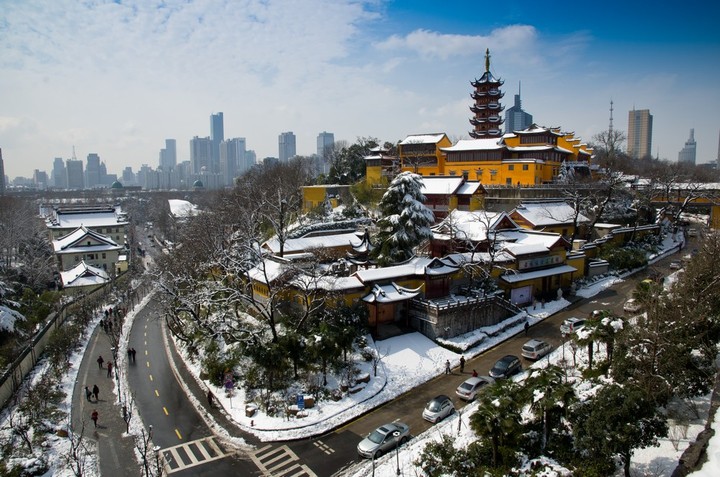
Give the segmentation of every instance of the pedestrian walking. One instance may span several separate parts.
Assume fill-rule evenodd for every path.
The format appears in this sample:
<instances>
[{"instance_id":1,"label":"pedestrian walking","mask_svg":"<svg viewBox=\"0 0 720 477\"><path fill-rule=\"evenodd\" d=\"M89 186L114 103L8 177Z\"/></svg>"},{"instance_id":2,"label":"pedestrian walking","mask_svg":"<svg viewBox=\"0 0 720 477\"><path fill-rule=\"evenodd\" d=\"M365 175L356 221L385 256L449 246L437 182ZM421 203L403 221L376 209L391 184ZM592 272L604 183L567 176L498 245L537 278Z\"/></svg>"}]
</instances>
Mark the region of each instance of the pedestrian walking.
<instances>
[{"instance_id":1,"label":"pedestrian walking","mask_svg":"<svg viewBox=\"0 0 720 477\"><path fill-rule=\"evenodd\" d=\"M450 360L446 360L445 367L445 374L451 374Z\"/></svg>"},{"instance_id":2,"label":"pedestrian walking","mask_svg":"<svg viewBox=\"0 0 720 477\"><path fill-rule=\"evenodd\" d=\"M97 428L97 423L99 415L97 410L93 410L91 414L91 419L92 419L94 423L94 427Z\"/></svg>"},{"instance_id":3,"label":"pedestrian walking","mask_svg":"<svg viewBox=\"0 0 720 477\"><path fill-rule=\"evenodd\" d=\"M86 397L88 401L91 401L92 396L92 392L87 385L86 387L85 385L85 391Z\"/></svg>"},{"instance_id":4,"label":"pedestrian walking","mask_svg":"<svg viewBox=\"0 0 720 477\"><path fill-rule=\"evenodd\" d=\"M134 347L132 349L132 362L135 363L136 361L136 351Z\"/></svg>"},{"instance_id":5,"label":"pedestrian walking","mask_svg":"<svg viewBox=\"0 0 720 477\"><path fill-rule=\"evenodd\" d=\"M478 377L478 374L476 370L474 368L472 372L472 377Z\"/></svg>"},{"instance_id":6,"label":"pedestrian walking","mask_svg":"<svg viewBox=\"0 0 720 477\"><path fill-rule=\"evenodd\" d=\"M110 362L108 362L107 367L107 376L108 378L111 377L112 367L112 363Z\"/></svg>"},{"instance_id":7,"label":"pedestrian walking","mask_svg":"<svg viewBox=\"0 0 720 477\"><path fill-rule=\"evenodd\" d=\"M529 323L526 321L524 325L524 332L525 336L527 336L529 327Z\"/></svg>"},{"instance_id":8,"label":"pedestrian walking","mask_svg":"<svg viewBox=\"0 0 720 477\"><path fill-rule=\"evenodd\" d=\"M213 407L213 403L214 397L211 390L208 390L207 398L209 406L212 407Z\"/></svg>"},{"instance_id":9,"label":"pedestrian walking","mask_svg":"<svg viewBox=\"0 0 720 477\"><path fill-rule=\"evenodd\" d=\"M464 356L461 356L460 361L460 372L462 373L464 372L464 368L466 360L465 360Z\"/></svg>"},{"instance_id":10,"label":"pedestrian walking","mask_svg":"<svg viewBox=\"0 0 720 477\"><path fill-rule=\"evenodd\" d=\"M103 356L102 358L101 354L97 360L99 367L99 369L103 369L103 365L104 361Z\"/></svg>"},{"instance_id":11,"label":"pedestrian walking","mask_svg":"<svg viewBox=\"0 0 720 477\"><path fill-rule=\"evenodd\" d=\"M92 393L96 401L96 403L99 399L99 387L95 384L93 387Z\"/></svg>"},{"instance_id":12,"label":"pedestrian walking","mask_svg":"<svg viewBox=\"0 0 720 477\"><path fill-rule=\"evenodd\" d=\"M132 350L133 349L129 348L127 350L128 359L128 363L130 363L132 360Z\"/></svg>"}]
</instances>

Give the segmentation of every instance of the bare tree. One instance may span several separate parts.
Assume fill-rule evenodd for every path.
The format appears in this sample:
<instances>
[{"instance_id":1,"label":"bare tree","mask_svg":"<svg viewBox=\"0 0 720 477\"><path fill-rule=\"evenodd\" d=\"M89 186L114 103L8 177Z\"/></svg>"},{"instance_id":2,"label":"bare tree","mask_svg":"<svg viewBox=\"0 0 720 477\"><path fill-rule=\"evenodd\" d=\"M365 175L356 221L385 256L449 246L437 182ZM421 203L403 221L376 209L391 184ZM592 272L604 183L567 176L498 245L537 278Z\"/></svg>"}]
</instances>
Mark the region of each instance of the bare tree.
<instances>
[{"instance_id":1,"label":"bare tree","mask_svg":"<svg viewBox=\"0 0 720 477\"><path fill-rule=\"evenodd\" d=\"M88 457L92 451L87 444L84 437L85 425L85 419L81 420L79 431L76 432L74 427L68 418L67 429L70 446L66 454L62 457L64 465L77 477L81 477L85 474Z\"/></svg>"}]
</instances>

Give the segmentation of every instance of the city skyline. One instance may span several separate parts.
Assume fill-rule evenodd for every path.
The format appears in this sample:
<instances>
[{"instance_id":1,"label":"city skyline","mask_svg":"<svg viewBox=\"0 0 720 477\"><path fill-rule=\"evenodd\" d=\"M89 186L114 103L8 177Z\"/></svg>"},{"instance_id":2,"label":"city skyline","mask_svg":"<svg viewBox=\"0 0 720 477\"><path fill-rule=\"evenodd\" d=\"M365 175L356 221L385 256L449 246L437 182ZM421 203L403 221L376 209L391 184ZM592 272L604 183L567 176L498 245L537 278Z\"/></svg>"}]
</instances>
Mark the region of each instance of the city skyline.
<instances>
[{"instance_id":1,"label":"city skyline","mask_svg":"<svg viewBox=\"0 0 720 477\"><path fill-rule=\"evenodd\" d=\"M522 82L522 105L538 125L573 131L586 142L608 127L610 99L615 103L615 128L628 132L623 113L635 109L648 109L654 114L652 155L675 162L691 128L695 130L698 165L716 160L720 116L720 92L716 86L720 40L713 30L720 11L719 5L694 2L680 9L655 4L650 10L640 2L609 2L601 7L575 6L574 25L546 5L523 1L487 9L481 16L477 2L457 1L451 9L430 1L311 0L296 2L249 0L240 7L235 2L101 1L86 4L65 0L52 2L8 0L0 13L0 62L4 73L0 79L0 138L6 175L31 177L34 169L50 172L54 158L70 159L75 145L78 160L96 152L111 173L120 174L125 167L157 166L159 151L168 137L177 140L177 163L190 160L190 140L210 136L208 117L218 111L224 112L224 137L243 137L259 159L277 156L278 134L293 130L299 155L313 155L319 131L333 131L335 139L353 142L360 136L396 142L412 134L445 132L454 142L469 135L471 81L483 75L485 49L490 49L492 73L505 81L503 105L510 108L518 83ZM631 9L644 17L642 22L622 13Z\"/></svg>"}]
</instances>

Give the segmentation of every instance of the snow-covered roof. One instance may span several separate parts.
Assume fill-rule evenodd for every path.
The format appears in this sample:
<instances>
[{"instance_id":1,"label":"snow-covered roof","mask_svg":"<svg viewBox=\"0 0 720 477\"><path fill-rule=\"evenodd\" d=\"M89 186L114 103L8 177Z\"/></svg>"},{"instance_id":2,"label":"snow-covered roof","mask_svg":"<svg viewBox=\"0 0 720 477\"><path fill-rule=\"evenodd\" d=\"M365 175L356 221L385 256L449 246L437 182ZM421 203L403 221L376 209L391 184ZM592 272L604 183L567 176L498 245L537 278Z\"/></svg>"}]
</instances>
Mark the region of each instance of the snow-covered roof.
<instances>
[{"instance_id":1,"label":"snow-covered roof","mask_svg":"<svg viewBox=\"0 0 720 477\"><path fill-rule=\"evenodd\" d=\"M357 244L359 236L357 232L350 232L352 233L332 234L309 237L305 237L285 240L284 249L284 253L295 253L319 249L345 247L343 246L351 247L353 243ZM279 240L275 237L262 244L273 253L279 253L280 249Z\"/></svg>"},{"instance_id":2,"label":"snow-covered roof","mask_svg":"<svg viewBox=\"0 0 720 477\"><path fill-rule=\"evenodd\" d=\"M576 272L577 269L568 265L562 265L557 267L527 272L518 272L511 274L501 276L500 279L508 283L516 283L524 281L567 273Z\"/></svg>"},{"instance_id":3,"label":"snow-covered roof","mask_svg":"<svg viewBox=\"0 0 720 477\"><path fill-rule=\"evenodd\" d=\"M457 189L456 194L459 195L471 195L475 193L480 188L481 184L479 181L466 181Z\"/></svg>"},{"instance_id":4,"label":"snow-covered roof","mask_svg":"<svg viewBox=\"0 0 720 477\"><path fill-rule=\"evenodd\" d=\"M255 281L267 284L272 282L284 273L289 270L289 263L283 263L277 260L264 259L261 263L257 265L248 271L248 276Z\"/></svg>"},{"instance_id":5,"label":"snow-covered roof","mask_svg":"<svg viewBox=\"0 0 720 477\"><path fill-rule=\"evenodd\" d=\"M532 124L527 129L514 131L515 134L522 135L529 134L546 133L550 133L556 136L563 136L566 134L557 132L555 130L548 128L539 126L536 124Z\"/></svg>"},{"instance_id":6,"label":"snow-covered roof","mask_svg":"<svg viewBox=\"0 0 720 477\"><path fill-rule=\"evenodd\" d=\"M363 301L370 303L390 303L404 301L411 299L419 295L421 287L414 289L405 288L394 283L387 285L374 285L373 288L369 294L363 298Z\"/></svg>"},{"instance_id":7,"label":"snow-covered roof","mask_svg":"<svg viewBox=\"0 0 720 477\"><path fill-rule=\"evenodd\" d=\"M129 223L122 214L114 212L89 212L85 213L58 213L47 219L47 227L51 229L72 229L84 226L93 228L125 226Z\"/></svg>"},{"instance_id":8,"label":"snow-covered roof","mask_svg":"<svg viewBox=\"0 0 720 477\"><path fill-rule=\"evenodd\" d=\"M432 134L409 135L403 140L399 143L400 145L419 144L436 144L445 137L445 133L430 133Z\"/></svg>"},{"instance_id":9,"label":"snow-covered roof","mask_svg":"<svg viewBox=\"0 0 720 477\"><path fill-rule=\"evenodd\" d=\"M199 213L197 206L188 201L179 199L169 199L168 201L171 213L174 217L181 218L185 218L193 216Z\"/></svg>"},{"instance_id":10,"label":"snow-covered roof","mask_svg":"<svg viewBox=\"0 0 720 477\"><path fill-rule=\"evenodd\" d=\"M60 272L60 276L64 287L67 288L93 286L101 285L110 281L110 277L107 272L100 268L88 264L84 261L81 261L80 263L70 270Z\"/></svg>"},{"instance_id":11,"label":"snow-covered roof","mask_svg":"<svg viewBox=\"0 0 720 477\"><path fill-rule=\"evenodd\" d=\"M515 256L542 253L548 253L549 249L545 246L541 244L535 243L506 243L503 248Z\"/></svg>"},{"instance_id":12,"label":"snow-covered roof","mask_svg":"<svg viewBox=\"0 0 720 477\"><path fill-rule=\"evenodd\" d=\"M440 148L442 151L449 152L471 151L482 150L495 150L502 149L505 147L501 139L495 138L490 139L462 139L452 146Z\"/></svg>"},{"instance_id":13,"label":"snow-covered roof","mask_svg":"<svg viewBox=\"0 0 720 477\"><path fill-rule=\"evenodd\" d=\"M488 225L492 230L503 217L508 217L507 213L503 212L471 211L461 211L454 208L442 222L433 228L434 236L450 236L451 234L461 240L469 240L475 242L480 242L487 239L487 231Z\"/></svg>"},{"instance_id":14,"label":"snow-covered roof","mask_svg":"<svg viewBox=\"0 0 720 477\"><path fill-rule=\"evenodd\" d=\"M564 202L544 202L542 203L523 203L514 209L512 213L516 213L535 226L547 226L574 222L575 212L572 206ZM589 222L588 218L580 213L577 218L578 223Z\"/></svg>"},{"instance_id":15,"label":"snow-covered roof","mask_svg":"<svg viewBox=\"0 0 720 477\"><path fill-rule=\"evenodd\" d=\"M314 290L337 291L335 292L357 289L363 289L364 285L356 276L342 277L328 275L320 277L313 277L304 274L293 279L291 283L303 290Z\"/></svg>"},{"instance_id":16,"label":"snow-covered roof","mask_svg":"<svg viewBox=\"0 0 720 477\"><path fill-rule=\"evenodd\" d=\"M120 250L123 248L108 237L93 231L84 226L81 226L68 234L52 242L55 253L60 254L67 254L85 252L90 248L94 251L100 252Z\"/></svg>"},{"instance_id":17,"label":"snow-covered roof","mask_svg":"<svg viewBox=\"0 0 720 477\"><path fill-rule=\"evenodd\" d=\"M423 186L421 190L422 194L427 195L449 195L455 193L457 189L461 186L464 180L461 176L428 176L423 178Z\"/></svg>"}]
</instances>

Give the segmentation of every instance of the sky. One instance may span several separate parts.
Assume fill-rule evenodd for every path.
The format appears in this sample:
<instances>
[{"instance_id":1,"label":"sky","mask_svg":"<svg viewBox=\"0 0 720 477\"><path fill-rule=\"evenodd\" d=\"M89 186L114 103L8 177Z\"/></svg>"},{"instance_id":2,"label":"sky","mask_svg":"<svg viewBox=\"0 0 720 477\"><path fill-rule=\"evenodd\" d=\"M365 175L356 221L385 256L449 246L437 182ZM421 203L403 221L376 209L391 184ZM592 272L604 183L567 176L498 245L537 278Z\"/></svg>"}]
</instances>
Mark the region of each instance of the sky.
<instances>
[{"instance_id":1,"label":"sky","mask_svg":"<svg viewBox=\"0 0 720 477\"><path fill-rule=\"evenodd\" d=\"M143 163L155 168L166 138L177 139L178 161L189 160L189 139L210 136L210 114L223 111L225 138L244 137L259 159L278 156L278 135L286 130L296 133L298 155L314 154L319 132L333 132L336 141L370 137L395 143L411 134L444 132L454 141L468 137L472 80L483 75L485 50L490 49L492 73L505 81L503 104L509 108L521 82L522 105L538 125L573 131L585 141L609 127L610 101L614 104L614 128L626 131L629 109L649 109L654 118L652 154L674 161L694 127L698 164L717 159L720 133L720 36L715 28L720 15L720 3L689 0L680 4L630 0L549 5L542 2L515 1L488 5L471 1L383 0L0 0L0 139L6 175L30 177L35 169L51 171L54 157L86 159L88 153L98 153L110 173L120 174L126 165L137 171Z\"/></svg>"}]
</instances>

